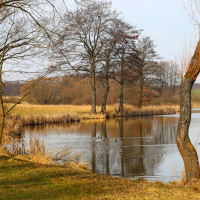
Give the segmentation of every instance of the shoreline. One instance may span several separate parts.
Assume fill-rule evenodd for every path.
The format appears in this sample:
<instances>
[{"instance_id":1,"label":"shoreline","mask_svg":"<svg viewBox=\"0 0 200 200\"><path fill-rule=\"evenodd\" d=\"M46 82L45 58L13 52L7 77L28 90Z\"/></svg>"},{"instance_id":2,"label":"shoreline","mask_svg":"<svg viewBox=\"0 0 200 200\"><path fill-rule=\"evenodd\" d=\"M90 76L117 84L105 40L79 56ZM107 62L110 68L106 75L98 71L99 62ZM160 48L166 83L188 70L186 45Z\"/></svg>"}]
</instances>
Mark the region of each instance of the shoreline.
<instances>
[{"instance_id":1,"label":"shoreline","mask_svg":"<svg viewBox=\"0 0 200 200\"><path fill-rule=\"evenodd\" d=\"M102 119L118 117L146 116L163 115L176 114L178 110L177 106L156 106L142 107L141 109L134 107L130 105L124 105L124 112L123 116L118 113L118 105L108 106L107 113L103 115L102 113L92 114L89 112L90 106L73 106L63 106L65 105L53 106L29 105L27 110L27 105L21 104L18 108L14 110L14 113L6 117L4 130L3 137L3 141L9 140L14 137L23 134L23 127L26 126L32 125L55 124L61 123L65 124L71 122L79 122L82 120L98 119ZM66 113L66 108L71 108L71 112ZM79 109L75 112L72 112L74 108ZM98 110L100 109L100 105L97 109ZM40 110L41 114L38 114Z\"/></svg>"}]
</instances>

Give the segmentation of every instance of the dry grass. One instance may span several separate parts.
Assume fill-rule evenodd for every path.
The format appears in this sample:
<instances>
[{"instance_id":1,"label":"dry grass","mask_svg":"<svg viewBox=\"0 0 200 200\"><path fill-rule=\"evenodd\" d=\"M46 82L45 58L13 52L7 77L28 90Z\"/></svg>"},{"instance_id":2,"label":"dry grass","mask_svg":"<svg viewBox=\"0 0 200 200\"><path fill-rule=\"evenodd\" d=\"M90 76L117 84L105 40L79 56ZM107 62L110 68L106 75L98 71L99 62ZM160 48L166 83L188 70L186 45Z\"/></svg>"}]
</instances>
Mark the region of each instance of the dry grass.
<instances>
[{"instance_id":1,"label":"dry grass","mask_svg":"<svg viewBox=\"0 0 200 200\"><path fill-rule=\"evenodd\" d=\"M1 174L0 179L0 192L2 200L28 199L82 199L80 200L89 199L111 199L115 200L119 199L128 200L139 200L144 199L149 200L160 199L158 200L171 199L179 199L183 200L190 199L199 199L200 195L200 179L195 179L193 180L185 186L173 182L165 184L159 181L153 182L142 179L134 180L91 173L88 169L81 168L81 165L75 167L67 165L42 165L29 162L18 159L5 157L0 157Z\"/></svg>"},{"instance_id":2,"label":"dry grass","mask_svg":"<svg viewBox=\"0 0 200 200\"><path fill-rule=\"evenodd\" d=\"M38 125L56 123L62 123L75 122L80 121L79 117L77 115L71 114L67 113L69 114L63 114L45 115L10 115L6 117L5 124L4 132L3 137L3 143L10 140L11 139L16 136L23 134L23 126L32 125Z\"/></svg>"},{"instance_id":3,"label":"dry grass","mask_svg":"<svg viewBox=\"0 0 200 200\"><path fill-rule=\"evenodd\" d=\"M15 158L41 164L56 164L60 162L65 165L69 165L73 168L81 169L82 168L87 168L86 164L88 163L86 162L78 162L83 152L79 153L73 153L71 147L66 147L53 149L50 151L48 151L45 145L44 141L40 141L39 139L31 139L30 137L28 144L22 140L21 145L20 145L13 140L10 146L2 146L0 149L0 156L6 156L11 157L11 159Z\"/></svg>"},{"instance_id":4,"label":"dry grass","mask_svg":"<svg viewBox=\"0 0 200 200\"><path fill-rule=\"evenodd\" d=\"M192 102L192 108L200 108L200 103L198 102Z\"/></svg>"},{"instance_id":5,"label":"dry grass","mask_svg":"<svg viewBox=\"0 0 200 200\"><path fill-rule=\"evenodd\" d=\"M90 105L82 105L78 106L74 105L40 105L24 104L20 104L16 106L12 113L15 114L26 115L30 115L51 114L49 115L56 114L68 114L66 113L81 114L90 113L91 107ZM100 106L97 106L97 112L100 112L101 109ZM11 106L13 104L8 104L8 106Z\"/></svg>"},{"instance_id":6,"label":"dry grass","mask_svg":"<svg viewBox=\"0 0 200 200\"><path fill-rule=\"evenodd\" d=\"M47 114L51 115L58 114L68 114L68 113L77 115L81 118L102 118L105 116L101 114L100 115L101 108L102 107L98 106L96 108L98 115L94 115L90 114L91 109L91 105L82 105L78 106L74 105L38 105L24 104L20 104L13 110L13 114L28 115L36 115ZM179 106L168 105L158 106L146 106L140 109L134 106L126 104L124 104L124 108L125 112L129 112L141 110L141 112L146 112L147 110L151 110L156 113L158 110L162 110L167 111L167 109L175 109L175 111L179 111ZM110 113L118 113L119 108L119 104L115 104L113 105L107 105L107 112ZM9 107L13 104L8 104Z\"/></svg>"},{"instance_id":7,"label":"dry grass","mask_svg":"<svg viewBox=\"0 0 200 200\"><path fill-rule=\"evenodd\" d=\"M166 105L160 106L145 106L141 108L138 108L134 106L125 104L124 107L124 116L141 116L158 115L175 114L177 112L179 112L179 106ZM110 116L119 116L118 111L119 105L117 104L111 106L107 106L107 112L108 112Z\"/></svg>"},{"instance_id":8,"label":"dry grass","mask_svg":"<svg viewBox=\"0 0 200 200\"><path fill-rule=\"evenodd\" d=\"M19 99L20 101L20 97L14 96L3 96L3 99L4 103L14 103L18 101Z\"/></svg>"}]
</instances>

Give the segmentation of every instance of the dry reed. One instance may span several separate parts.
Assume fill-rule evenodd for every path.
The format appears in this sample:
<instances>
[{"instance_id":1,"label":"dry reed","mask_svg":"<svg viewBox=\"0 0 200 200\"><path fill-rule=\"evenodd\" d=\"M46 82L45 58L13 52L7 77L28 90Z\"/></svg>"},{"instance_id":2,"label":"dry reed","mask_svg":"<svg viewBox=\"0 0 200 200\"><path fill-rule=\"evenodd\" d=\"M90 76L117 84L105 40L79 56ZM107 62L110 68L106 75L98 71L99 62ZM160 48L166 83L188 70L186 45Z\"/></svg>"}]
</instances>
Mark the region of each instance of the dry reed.
<instances>
[{"instance_id":1,"label":"dry reed","mask_svg":"<svg viewBox=\"0 0 200 200\"><path fill-rule=\"evenodd\" d=\"M70 113L63 115L65 114L45 115L11 115L7 116L5 121L3 139L3 143L10 140L10 139L19 135L23 134L23 127L29 125L38 125L56 123L63 123L65 124L69 122L81 121L77 115L69 114Z\"/></svg>"},{"instance_id":2,"label":"dry reed","mask_svg":"<svg viewBox=\"0 0 200 200\"><path fill-rule=\"evenodd\" d=\"M77 162L79 161L82 154L82 152L80 153L73 153L72 148L73 147L65 147L58 149L53 149L50 151L48 151L45 145L44 141L40 141L40 140L36 138L34 139L30 138L28 144L22 140L21 145L20 145L13 140L10 146L4 146L0 148L0 156L6 156L14 158L16 158L33 162L43 164L56 164L60 163L73 168L80 169L88 169L87 165L86 167L87 162Z\"/></svg>"},{"instance_id":3,"label":"dry reed","mask_svg":"<svg viewBox=\"0 0 200 200\"><path fill-rule=\"evenodd\" d=\"M144 116L159 115L163 115L174 114L179 111L179 107L177 106L167 106L169 105L161 106L147 106L140 108L138 108L134 106L125 104L124 107L124 112L123 116ZM109 106L108 105L108 110L107 108L109 114L107 115L112 116L120 116L120 114L118 112L119 105L117 104L116 103L113 107Z\"/></svg>"}]
</instances>

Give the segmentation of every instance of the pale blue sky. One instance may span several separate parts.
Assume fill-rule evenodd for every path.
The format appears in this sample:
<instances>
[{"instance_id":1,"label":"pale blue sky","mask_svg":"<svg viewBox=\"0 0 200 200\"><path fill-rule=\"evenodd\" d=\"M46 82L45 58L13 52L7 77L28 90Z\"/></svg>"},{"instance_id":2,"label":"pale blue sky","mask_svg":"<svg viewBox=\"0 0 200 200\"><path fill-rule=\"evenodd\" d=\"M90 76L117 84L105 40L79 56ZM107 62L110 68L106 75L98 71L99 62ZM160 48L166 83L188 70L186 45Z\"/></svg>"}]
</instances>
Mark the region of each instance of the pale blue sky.
<instances>
[{"instance_id":1,"label":"pale blue sky","mask_svg":"<svg viewBox=\"0 0 200 200\"><path fill-rule=\"evenodd\" d=\"M119 11L123 12L123 16L125 20L129 22L133 25L136 25L138 29L144 29L142 36L150 36L154 41L157 46L156 50L164 60L172 60L181 53L183 48L185 44L189 44L192 38L196 37L198 40L198 30L188 21L187 17L183 8L183 0L112 0L113 8Z\"/></svg>"},{"instance_id":2,"label":"pale blue sky","mask_svg":"<svg viewBox=\"0 0 200 200\"><path fill-rule=\"evenodd\" d=\"M183 0L112 0L112 8L117 10L118 12L122 12L122 16L124 20L130 23L138 29L144 29L142 36L150 36L151 38L157 46L156 50L164 60L172 60L181 53L183 48L188 42L188 45L195 36L198 40L198 31L196 27L189 22L185 13L183 6ZM74 0L67 0L67 5L69 9L76 6Z\"/></svg>"},{"instance_id":3,"label":"pale blue sky","mask_svg":"<svg viewBox=\"0 0 200 200\"><path fill-rule=\"evenodd\" d=\"M156 46L157 53L161 56L163 60L169 61L170 60L175 61L175 56L179 58L186 45L187 47L191 46L191 41L193 41L193 46L196 45L198 38L198 28L193 25L187 18L186 12L184 9L184 0L112 0L112 8L122 13L124 20L130 23L138 29L143 29L142 36L150 36ZM69 4L68 5L69 8L75 6L74 0L67 0ZM200 82L200 77L198 77L197 82Z\"/></svg>"}]
</instances>

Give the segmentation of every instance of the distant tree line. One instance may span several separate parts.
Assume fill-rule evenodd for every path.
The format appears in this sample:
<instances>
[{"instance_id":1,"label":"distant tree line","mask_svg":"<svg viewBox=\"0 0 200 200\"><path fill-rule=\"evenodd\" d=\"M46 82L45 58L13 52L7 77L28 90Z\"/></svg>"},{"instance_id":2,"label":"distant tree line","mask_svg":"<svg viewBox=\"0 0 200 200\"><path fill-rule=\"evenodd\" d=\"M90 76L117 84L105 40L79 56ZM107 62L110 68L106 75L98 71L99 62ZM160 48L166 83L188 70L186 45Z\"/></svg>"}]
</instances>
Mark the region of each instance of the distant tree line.
<instances>
[{"instance_id":1,"label":"distant tree line","mask_svg":"<svg viewBox=\"0 0 200 200\"><path fill-rule=\"evenodd\" d=\"M25 100L33 104L60 104L83 105L87 105L91 104L92 80L91 76L88 74L84 74L75 74L69 75L50 78L45 78L39 82ZM160 82L160 84L151 85L146 82L144 83L144 87L142 93L142 105L151 105L153 104L158 105L164 103L174 103L172 98L176 98L176 104L177 102L179 85L178 87L178 80L174 79L175 74L171 73L173 66L171 62L162 62L158 64L162 70L158 73L159 75L155 81ZM138 81L133 81L126 80L124 84L123 94L125 103L134 105L139 107L140 101L140 91L138 85ZM120 102L120 98L121 90L118 83L114 79L109 79L109 92L107 98L107 104L114 104ZM104 101L105 89L102 80L101 76L97 76L96 85L96 89L97 93L96 98L96 105L102 105ZM22 95L25 93L32 83L32 81L27 81L20 90L20 94Z\"/></svg>"}]
</instances>

